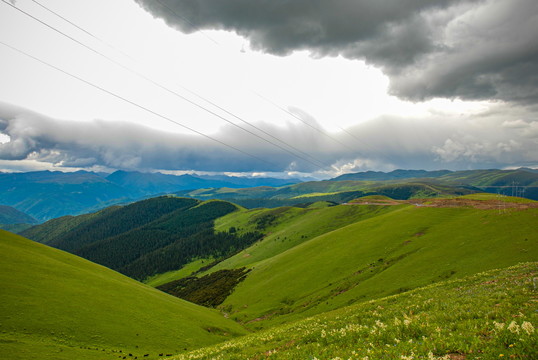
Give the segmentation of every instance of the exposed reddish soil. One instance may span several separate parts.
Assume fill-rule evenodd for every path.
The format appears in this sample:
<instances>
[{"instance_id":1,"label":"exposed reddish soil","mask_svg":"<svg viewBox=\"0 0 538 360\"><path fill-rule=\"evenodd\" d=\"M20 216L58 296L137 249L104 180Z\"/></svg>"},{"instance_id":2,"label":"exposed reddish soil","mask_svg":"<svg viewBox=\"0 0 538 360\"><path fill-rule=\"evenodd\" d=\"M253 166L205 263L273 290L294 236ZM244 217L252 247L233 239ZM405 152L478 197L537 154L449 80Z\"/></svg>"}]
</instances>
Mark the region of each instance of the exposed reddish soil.
<instances>
[{"instance_id":1,"label":"exposed reddish soil","mask_svg":"<svg viewBox=\"0 0 538 360\"><path fill-rule=\"evenodd\" d=\"M457 207L464 207L480 209L497 209L501 210L508 209L513 209L522 210L532 208L538 208L538 203L523 203L507 202L495 200L478 200L457 198L449 199L444 198L440 199L427 198L427 199L395 200L389 199L385 200L357 199L347 204L350 205L366 205L389 206L404 204L410 204L418 206L444 208Z\"/></svg>"},{"instance_id":2,"label":"exposed reddish soil","mask_svg":"<svg viewBox=\"0 0 538 360\"><path fill-rule=\"evenodd\" d=\"M467 357L463 354L458 354L454 353L452 354L448 354L448 357L452 360L465 360L466 358Z\"/></svg>"},{"instance_id":3,"label":"exposed reddish soil","mask_svg":"<svg viewBox=\"0 0 538 360\"><path fill-rule=\"evenodd\" d=\"M475 200L469 199L456 198L452 199L418 199L406 200L405 202L418 206L435 207L465 207L481 209L517 209L521 210L531 208L538 208L538 203L523 203L507 202L495 200Z\"/></svg>"}]
</instances>

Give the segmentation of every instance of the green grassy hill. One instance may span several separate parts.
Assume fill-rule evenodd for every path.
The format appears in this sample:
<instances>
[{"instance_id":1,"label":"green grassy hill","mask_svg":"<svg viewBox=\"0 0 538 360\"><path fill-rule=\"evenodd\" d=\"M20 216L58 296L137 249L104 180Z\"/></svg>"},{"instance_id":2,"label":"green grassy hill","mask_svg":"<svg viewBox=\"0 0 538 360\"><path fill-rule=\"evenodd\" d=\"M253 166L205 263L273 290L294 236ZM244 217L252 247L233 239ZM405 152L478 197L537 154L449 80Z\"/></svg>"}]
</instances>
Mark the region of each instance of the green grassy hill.
<instances>
[{"instance_id":1,"label":"green grassy hill","mask_svg":"<svg viewBox=\"0 0 538 360\"><path fill-rule=\"evenodd\" d=\"M175 360L234 359L401 359L455 360L472 359L538 359L538 292L536 282L538 263L527 263L500 270L494 270L461 279L442 282L409 292L355 305L246 336L213 346L193 351L171 358Z\"/></svg>"},{"instance_id":2,"label":"green grassy hill","mask_svg":"<svg viewBox=\"0 0 538 360\"><path fill-rule=\"evenodd\" d=\"M357 181L353 180L339 181L312 181L276 188L269 187L241 189L212 189L180 192L178 195L202 199L224 199L248 208L294 206L307 207L311 203L323 201L327 202L344 203L358 197L370 195L382 195L391 197L395 199L404 199L447 196L459 196L478 192L480 190L467 185L435 183L430 180L408 180L404 179L395 181Z\"/></svg>"},{"instance_id":3,"label":"green grassy hill","mask_svg":"<svg viewBox=\"0 0 538 360\"><path fill-rule=\"evenodd\" d=\"M254 329L265 327L342 307L349 304L399 293L446 279L461 277L494 268L513 265L523 261L532 261L538 259L538 234L535 229L538 207L520 208L517 199L505 198L501 208L489 194L452 200L443 200L419 206L407 204L381 206L373 205L343 205L317 209L288 208L247 210L230 214L217 221L216 229L223 230L233 227L243 232L257 227L267 235L264 239L213 267L208 272L246 267L252 270L220 307L234 319ZM524 202L536 205L531 200ZM485 207L477 208L468 204Z\"/></svg>"},{"instance_id":4,"label":"green grassy hill","mask_svg":"<svg viewBox=\"0 0 538 360\"><path fill-rule=\"evenodd\" d=\"M471 185L487 192L493 193L497 193L510 196L519 196L531 199L538 200L538 173L523 169L518 170L474 170L457 172L440 177L436 181L451 185L457 184L458 185L464 184Z\"/></svg>"},{"instance_id":5,"label":"green grassy hill","mask_svg":"<svg viewBox=\"0 0 538 360\"><path fill-rule=\"evenodd\" d=\"M161 354L170 354L218 342L245 332L241 327L214 311L177 299L108 269L59 250L34 242L4 231L0 231L0 314L0 353L4 359L55 359L98 359L139 358L156 359Z\"/></svg>"},{"instance_id":6,"label":"green grassy hill","mask_svg":"<svg viewBox=\"0 0 538 360\"><path fill-rule=\"evenodd\" d=\"M216 221L216 230L225 231L233 226L241 231L251 231L255 229L267 234L264 239L234 256L221 262L211 269L210 271L247 266L251 266L263 260L273 257L282 253L314 238L351 224L396 210L398 207L366 206L348 206L342 205L322 208L310 208L306 209L291 207L272 209L262 209L248 210L233 213L221 218Z\"/></svg>"},{"instance_id":7,"label":"green grassy hill","mask_svg":"<svg viewBox=\"0 0 538 360\"><path fill-rule=\"evenodd\" d=\"M441 180L450 181L454 183L459 183L470 184L476 186L510 186L515 182L522 186L538 186L538 174L536 173L523 170L469 170L467 171L460 171L444 175L440 177Z\"/></svg>"}]
</instances>

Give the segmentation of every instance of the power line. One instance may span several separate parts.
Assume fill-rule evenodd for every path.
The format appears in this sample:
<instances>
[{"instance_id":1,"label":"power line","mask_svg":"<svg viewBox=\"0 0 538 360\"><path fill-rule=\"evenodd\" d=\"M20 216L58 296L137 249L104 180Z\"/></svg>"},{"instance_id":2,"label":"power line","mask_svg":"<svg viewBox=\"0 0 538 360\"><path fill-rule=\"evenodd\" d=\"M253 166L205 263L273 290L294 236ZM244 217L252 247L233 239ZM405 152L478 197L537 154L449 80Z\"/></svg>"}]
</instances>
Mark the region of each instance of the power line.
<instances>
[{"instance_id":1,"label":"power line","mask_svg":"<svg viewBox=\"0 0 538 360\"><path fill-rule=\"evenodd\" d=\"M305 121L298 116L286 109L277 104L271 100L260 94L255 92L255 94L269 103L275 107L288 114L300 121L306 125L323 134L339 144L343 146L352 151L359 151L361 150L351 148L351 147L343 143L329 134ZM350 132L339 126L338 126L341 130L356 140L363 143L366 147L373 151L369 146L354 135ZM396 163L392 157L385 155L386 158Z\"/></svg>"},{"instance_id":2,"label":"power line","mask_svg":"<svg viewBox=\"0 0 538 360\"><path fill-rule=\"evenodd\" d=\"M23 51L0 40L0 44L1 44L15 51L62 73L70 77L80 81L90 86L106 93L158 117L180 126L188 130L204 137L243 154L272 166L276 166L277 165L258 157L219 140L215 138L180 123L168 117L135 102L82 78L68 72L60 68Z\"/></svg>"},{"instance_id":3,"label":"power line","mask_svg":"<svg viewBox=\"0 0 538 360\"><path fill-rule=\"evenodd\" d=\"M261 128L245 120L241 117L229 111L215 103L210 100L206 99L200 95L186 88L181 85L177 84L181 88L194 96L208 103L229 115L246 124L254 128L262 133L279 142L285 145L299 153L305 156L309 157L320 164L331 168L331 165L324 162L303 151L292 145L291 145L267 132ZM289 153L310 163L321 169L323 168L318 165L313 163L309 160L302 157L269 141L270 143ZM241 127L240 128L250 133L251 132ZM263 140L268 141L268 140L262 138ZM237 126L236 124L232 123L233 125ZM255 136L259 137L258 135L254 134Z\"/></svg>"},{"instance_id":4,"label":"power line","mask_svg":"<svg viewBox=\"0 0 538 360\"><path fill-rule=\"evenodd\" d=\"M249 125L254 128L273 139L278 141L284 144L294 150L306 156L307 156L321 164L328 167L331 167L331 165L323 162L291 145L279 139L260 128L250 123L216 104L209 100L202 97L196 93L179 85L182 89L216 107L222 111L235 118ZM173 15L181 20L185 22L217 44L219 44L208 36L200 29L194 24L185 17L181 15L176 12L171 8L160 0L154 0L158 3L166 10ZM318 165L315 166L319 167Z\"/></svg>"},{"instance_id":5,"label":"power line","mask_svg":"<svg viewBox=\"0 0 538 360\"><path fill-rule=\"evenodd\" d=\"M168 88L144 75L124 65L104 54L98 51L56 28L52 26L23 10L5 0L1 1L45 26L67 38L90 51L104 58L127 71L151 83L159 88L168 92L173 95L210 114L258 138L284 151L321 169L324 169L319 164L326 166L330 166L301 151L279 139L269 134L261 129L210 101L180 85L181 88L232 116L244 122L293 149L302 153L318 162L317 164L308 159L296 154L291 151L260 136L238 125L231 121L176 92ZM62 16L40 4L34 0L32 0L42 7L81 30L91 35L91 33L76 25Z\"/></svg>"},{"instance_id":6,"label":"power line","mask_svg":"<svg viewBox=\"0 0 538 360\"><path fill-rule=\"evenodd\" d=\"M349 150L356 151L356 150L343 143L329 134L322 130L312 125L305 121L295 114L284 108L267 98L260 94L255 92L256 95L274 106L284 112L290 115L304 124L324 135L332 140L337 143L349 149Z\"/></svg>"},{"instance_id":7,"label":"power line","mask_svg":"<svg viewBox=\"0 0 538 360\"><path fill-rule=\"evenodd\" d=\"M85 29L81 27L76 24L55 11L42 4L36 0L30 0L42 8L58 17L64 21L93 38L102 43L108 47L120 53L130 59L133 60L130 56L114 46L105 41L104 40Z\"/></svg>"}]
</instances>

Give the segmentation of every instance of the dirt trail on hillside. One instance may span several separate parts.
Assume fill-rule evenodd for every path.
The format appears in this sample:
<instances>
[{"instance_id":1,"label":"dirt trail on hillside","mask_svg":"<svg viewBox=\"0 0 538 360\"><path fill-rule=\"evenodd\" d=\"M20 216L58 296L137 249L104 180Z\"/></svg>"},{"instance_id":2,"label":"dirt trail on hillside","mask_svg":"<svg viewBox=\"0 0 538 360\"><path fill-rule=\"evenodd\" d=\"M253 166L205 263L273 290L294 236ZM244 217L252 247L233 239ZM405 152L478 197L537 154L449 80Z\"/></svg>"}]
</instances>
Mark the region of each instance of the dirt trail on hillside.
<instances>
[{"instance_id":1,"label":"dirt trail on hillside","mask_svg":"<svg viewBox=\"0 0 538 360\"><path fill-rule=\"evenodd\" d=\"M348 203L348 205L366 205L389 206L404 204L410 204L419 207L431 207L442 208L463 207L481 209L497 209L501 210L506 209L513 209L522 210L532 208L538 208L538 203L525 203L507 202L500 200L479 200L455 198L453 199L443 199L428 198L424 199L398 200L386 199L388 200L364 200L358 199Z\"/></svg>"}]
</instances>

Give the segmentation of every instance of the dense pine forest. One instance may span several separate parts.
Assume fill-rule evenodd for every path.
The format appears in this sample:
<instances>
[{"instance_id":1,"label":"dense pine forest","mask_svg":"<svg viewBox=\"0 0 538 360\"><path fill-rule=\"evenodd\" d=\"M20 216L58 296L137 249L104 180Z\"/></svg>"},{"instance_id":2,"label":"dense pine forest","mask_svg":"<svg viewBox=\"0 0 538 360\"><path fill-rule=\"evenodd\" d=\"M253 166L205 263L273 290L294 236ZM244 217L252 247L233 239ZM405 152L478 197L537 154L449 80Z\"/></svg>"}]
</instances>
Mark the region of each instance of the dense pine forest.
<instances>
[{"instance_id":1,"label":"dense pine forest","mask_svg":"<svg viewBox=\"0 0 538 360\"><path fill-rule=\"evenodd\" d=\"M64 218L64 234L55 233L56 237L51 240L48 236L48 222L22 234L37 241L47 241L48 245L71 252L92 261L118 271L136 279L141 280L153 275L180 268L194 259L211 257L217 259L225 258L245 248L261 238L262 234L255 231L240 234L233 232L214 232L214 220L237 210L237 206L229 202L219 201L202 202L194 199L163 196L138 202L125 206L115 206L90 215ZM57 226L58 220L50 220Z\"/></svg>"}]
</instances>

